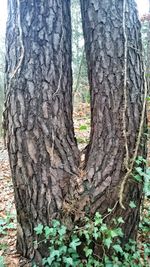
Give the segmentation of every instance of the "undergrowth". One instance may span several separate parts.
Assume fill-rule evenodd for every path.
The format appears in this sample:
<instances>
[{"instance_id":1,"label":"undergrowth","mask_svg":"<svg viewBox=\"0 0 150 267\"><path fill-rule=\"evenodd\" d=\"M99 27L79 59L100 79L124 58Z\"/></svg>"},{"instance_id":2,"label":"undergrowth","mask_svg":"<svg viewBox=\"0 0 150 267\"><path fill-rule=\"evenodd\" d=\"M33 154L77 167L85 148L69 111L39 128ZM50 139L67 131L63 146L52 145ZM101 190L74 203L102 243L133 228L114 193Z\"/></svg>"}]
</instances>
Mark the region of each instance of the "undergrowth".
<instances>
[{"instance_id":1,"label":"undergrowth","mask_svg":"<svg viewBox=\"0 0 150 267\"><path fill-rule=\"evenodd\" d=\"M73 230L70 232L65 225L61 224L61 222L57 220L53 220L50 226L44 226L40 224L34 229L40 241L35 241L35 246L38 248L43 241L48 248L49 254L47 257L43 258L42 266L63 267L61 266L70 267L70 266L77 267L95 267L117 267L121 266L142 267L149 267L148 257L150 254L150 244L142 243L142 241L138 241L138 243L132 240L122 248L120 239L123 238L123 233L121 227L124 222L122 218L113 219L114 227L112 228L108 226L103 220L102 216L97 212L92 220L86 217L84 220L84 226L81 227L75 226ZM140 229L145 235L149 230L146 225L148 217L150 214L150 209L148 214L146 215L140 225ZM102 256L98 256L94 248L96 244L98 246ZM32 264L34 267L39 265ZM109 256L111 250L111 256Z\"/></svg>"},{"instance_id":2,"label":"undergrowth","mask_svg":"<svg viewBox=\"0 0 150 267\"><path fill-rule=\"evenodd\" d=\"M141 156L137 158L132 178L138 183L143 183L144 187L145 203L140 224L139 225L139 235L137 241L130 240L123 248L120 240L124 238L124 234L122 228L124 221L122 217L117 218L113 218L111 226L108 226L101 214L97 213L95 214L94 218L90 218L86 217L82 219L79 226L76 225L71 231L58 220L52 220L51 225L47 226L40 224L35 228L36 240L34 243L34 248L37 249L44 245L48 253L40 265L36 265L33 261L32 266L34 267L38 266L53 267L115 267L150 267L150 244L148 236L150 232L150 208L148 204L150 195L150 168L144 170L144 166L146 162ZM0 267L5 267L4 261L3 252L7 251L7 244L2 242L3 237L7 235L8 230L15 227L13 222L14 218L8 212L6 218L0 218L0 237L1 241L0 248ZM129 204L130 208L134 209L136 206L133 199ZM109 208L108 213L112 212ZM97 253L97 251L101 251L101 253Z\"/></svg>"},{"instance_id":3,"label":"undergrowth","mask_svg":"<svg viewBox=\"0 0 150 267\"><path fill-rule=\"evenodd\" d=\"M44 242L48 248L48 253L47 257L43 258L42 266L63 267L61 266L70 267L70 266L77 267L117 267L121 266L128 267L146 267L150 266L150 261L149 257L150 253L150 245L148 237L150 230L150 208L145 206L142 214L143 214L139 227L140 238L138 238L138 241L129 240L129 243L122 247L121 244L121 240L124 236L122 229L124 222L123 218L114 218L112 223L113 227L108 226L105 222L101 214L96 213L93 219L87 217L80 223L81 227L75 226L71 231L58 220L53 220L50 226L38 225L35 229L38 241L35 242L35 247L37 247ZM150 168L145 169L146 160L142 157L138 157L135 163L135 167L132 175L134 180L139 183L143 183L144 187L145 203L147 198L150 196ZM130 208L136 208L134 200L129 203ZM97 250L102 252L97 254ZM111 212L110 208L107 212ZM98 249L94 250L96 246ZM38 265L33 264L34 267Z\"/></svg>"},{"instance_id":4,"label":"undergrowth","mask_svg":"<svg viewBox=\"0 0 150 267\"><path fill-rule=\"evenodd\" d=\"M10 211L7 211L5 217L0 217L0 267L5 267L4 261L4 257L3 255L6 251L7 253L8 245L4 240L5 240L5 236L9 235L8 234L8 231L11 230L12 230L16 229L16 225L15 224L16 220L15 215L10 213Z\"/></svg>"}]
</instances>

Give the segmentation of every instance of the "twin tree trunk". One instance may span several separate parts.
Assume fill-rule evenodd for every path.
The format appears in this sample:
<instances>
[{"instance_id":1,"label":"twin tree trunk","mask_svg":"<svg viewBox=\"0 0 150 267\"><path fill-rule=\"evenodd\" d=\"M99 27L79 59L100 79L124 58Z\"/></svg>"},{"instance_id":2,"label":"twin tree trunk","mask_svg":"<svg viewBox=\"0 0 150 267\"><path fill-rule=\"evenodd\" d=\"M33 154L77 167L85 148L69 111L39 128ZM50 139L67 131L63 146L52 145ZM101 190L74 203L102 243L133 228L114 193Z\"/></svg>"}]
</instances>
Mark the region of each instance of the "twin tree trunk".
<instances>
[{"instance_id":1,"label":"twin tree trunk","mask_svg":"<svg viewBox=\"0 0 150 267\"><path fill-rule=\"evenodd\" d=\"M9 0L8 6L9 14L7 23L6 42L6 108L4 113L7 144L14 187L18 226L17 235L17 249L25 257L30 259L34 258L38 260L44 253L42 248L36 250L33 245L34 237L34 228L39 223L49 225L53 218L68 218L66 223L73 224L81 216L85 214L86 207L91 215L98 211L103 214L107 214L107 209L116 206L113 216L121 215L125 221L124 227L125 237L124 242L136 234L139 217L139 210L142 193L141 186L130 179L125 187L124 198L125 210L120 207L118 200L119 189L126 170L124 163L126 155L123 116L125 101L124 97L125 43L125 32L128 38L127 57L127 82L126 91L127 107L125 111L125 119L129 156L132 160L139 129L144 98L144 79L141 58L141 44L140 27L135 6L134 0L127 0L125 14L123 10L123 0L93 0L80 0L82 16L91 98L91 134L85 157L85 162L81 162L80 155L74 134L72 112L71 28L70 7L70 0L43 1L37 0ZM129 203L132 199L136 204L136 209L129 208ZM126 29L123 29L123 18L124 16Z\"/></svg>"}]
</instances>

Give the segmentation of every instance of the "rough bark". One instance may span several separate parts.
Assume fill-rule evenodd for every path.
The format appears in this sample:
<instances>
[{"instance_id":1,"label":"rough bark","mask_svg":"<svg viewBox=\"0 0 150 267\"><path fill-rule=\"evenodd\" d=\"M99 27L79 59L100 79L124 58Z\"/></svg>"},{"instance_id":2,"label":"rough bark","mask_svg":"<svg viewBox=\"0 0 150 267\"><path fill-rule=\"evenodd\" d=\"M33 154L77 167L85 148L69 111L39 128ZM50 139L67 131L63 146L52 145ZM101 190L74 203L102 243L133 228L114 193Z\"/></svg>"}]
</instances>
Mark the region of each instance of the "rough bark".
<instances>
[{"instance_id":1,"label":"rough bark","mask_svg":"<svg viewBox=\"0 0 150 267\"><path fill-rule=\"evenodd\" d=\"M108 207L114 207L117 200L121 183L126 172L125 163L126 154L123 118L123 114L125 106L124 89L125 65L125 39L123 25L123 1L117 0L80 0L82 16L85 45L88 68L88 73L91 97L91 131L90 140L86 157L85 168L90 185L91 209L93 213L97 210L102 213L106 212ZM132 160L136 144L140 123L144 99L144 92L143 67L141 57L141 43L140 24L137 15L135 1L126 1L125 20L125 30L127 37L127 108L125 114L127 145L129 149L129 159ZM139 209L141 201L141 187L132 180L134 179L129 179L128 186L125 186L124 203L126 210L119 209L119 203L115 209L115 213L121 214L125 221L124 231L127 239L137 233L135 229L139 219ZM134 209L129 209L129 201L134 200L138 208Z\"/></svg>"},{"instance_id":2,"label":"rough bark","mask_svg":"<svg viewBox=\"0 0 150 267\"><path fill-rule=\"evenodd\" d=\"M7 130L7 144L9 153L12 176L14 186L18 225L17 240L17 248L23 256L28 258L39 257L42 251L35 252L33 245L34 233L34 228L38 223L49 224L52 218L58 215L62 207L64 198L69 191L70 196L74 190L74 186L73 181L78 171L77 169L79 157L73 130L72 109L72 83L71 60L71 33L70 10L70 1L66 0L61 1L21 0L13 0L8 2L8 11L9 15L7 24L6 47L6 78L7 82L6 95L5 126Z\"/></svg>"},{"instance_id":3,"label":"rough bark","mask_svg":"<svg viewBox=\"0 0 150 267\"><path fill-rule=\"evenodd\" d=\"M41 0L10 0L8 5L9 15L7 24L6 47L6 109L4 113L6 134L16 201L18 227L17 240L17 248L23 256L32 260L34 257L37 263L45 253L45 248L34 248L34 227L38 224L49 224L52 218L57 217L66 212L66 217L71 215L75 222L81 215L85 215L84 208L87 204L91 215L97 210L104 214L116 204L113 215L122 215L125 222L124 226L125 234L124 242L136 234L136 229L139 218L139 210L141 199L141 186L130 179L125 187L124 201L125 211L118 205L118 194L120 185L126 172L124 161L126 156L123 118L124 106L124 82L125 56L124 52L125 42L123 31L123 0L81 0L81 7L91 96L91 135L85 159L84 166L80 161L79 154L74 135L72 116L72 83L71 60L71 37L70 0L55 0L51 1ZM129 156L132 160L140 123L143 104L144 85L141 58L141 44L140 27L136 12L134 1L128 1L126 12L126 33L128 37L127 74L127 109L125 113L126 120L127 144L129 148ZM133 199L137 206L134 210L129 208L129 201ZM67 200L71 211L65 209Z\"/></svg>"}]
</instances>

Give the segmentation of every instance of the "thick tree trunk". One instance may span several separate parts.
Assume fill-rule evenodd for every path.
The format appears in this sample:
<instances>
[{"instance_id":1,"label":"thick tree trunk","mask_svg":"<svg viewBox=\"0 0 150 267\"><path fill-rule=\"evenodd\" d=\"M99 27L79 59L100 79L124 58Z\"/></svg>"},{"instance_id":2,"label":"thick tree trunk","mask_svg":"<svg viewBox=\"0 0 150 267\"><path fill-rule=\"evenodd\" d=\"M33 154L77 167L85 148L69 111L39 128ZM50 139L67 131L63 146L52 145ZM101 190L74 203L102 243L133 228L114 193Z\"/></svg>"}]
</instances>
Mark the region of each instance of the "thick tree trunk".
<instances>
[{"instance_id":1,"label":"thick tree trunk","mask_svg":"<svg viewBox=\"0 0 150 267\"><path fill-rule=\"evenodd\" d=\"M84 166L80 162L79 153L74 135L72 116L72 84L71 61L71 39L70 0L64 0L42 1L38 0L10 0L8 5L9 11L7 26L6 45L6 109L4 113L5 121L6 137L14 186L18 225L17 248L23 256L38 262L45 253L45 248L34 248L34 227L38 224L49 224L52 218L66 215L76 221L80 215L85 215L84 208L87 204L91 214L98 210L105 215L108 208L115 207L113 215L122 215L125 221L124 227L125 235L124 241L132 237L136 232L137 223L139 219L139 210L141 199L141 187L131 179L126 183L123 192L123 200L126 210L120 208L118 192L124 176L127 171L124 164L129 147L129 163L131 162L136 146L144 100L144 89L143 72L141 60L141 46L140 27L136 13L134 1L127 1L126 9L123 13L123 1L89 0L81 0L82 16L91 92L91 135L85 159ZM129 207L129 203L132 199L137 205L134 210ZM66 209L66 201L70 202L70 211ZM127 73L127 84L124 80ZM138 153L144 153L140 148Z\"/></svg>"},{"instance_id":2,"label":"thick tree trunk","mask_svg":"<svg viewBox=\"0 0 150 267\"><path fill-rule=\"evenodd\" d=\"M80 0L84 33L86 54L88 66L88 72L91 96L91 130L90 141L86 158L85 168L88 180L90 181L91 210L94 214L97 210L104 214L107 211L108 207L113 208L116 203L115 213L121 214L125 220L124 229L127 240L135 234L139 219L139 209L141 201L141 186L134 182L132 178L128 181L128 187L125 183L125 192L123 192L123 199L126 210L120 209L117 203L121 183L126 172L125 161L127 154L125 147L128 147L129 157L128 161L130 166L136 146L144 100L144 84L142 58L140 26L134 1L107 0ZM132 199L136 204L136 209L129 209L129 203ZM127 81L124 80L127 75Z\"/></svg>"},{"instance_id":3,"label":"thick tree trunk","mask_svg":"<svg viewBox=\"0 0 150 267\"><path fill-rule=\"evenodd\" d=\"M71 61L71 33L70 10L70 1L38 1L14 0L9 2L8 8L9 14L7 25L6 46L6 77L7 81L6 96L6 109L4 114L7 123L6 127L7 131L7 141L13 182L14 184L18 226L17 248L25 258L39 257L39 255L42 251L35 252L33 246L34 233L34 228L38 223L47 224L51 221L52 217L57 217L62 207L64 199L67 193L71 194L74 190L73 177L76 176L79 157L73 130L72 111L72 84Z\"/></svg>"}]
</instances>

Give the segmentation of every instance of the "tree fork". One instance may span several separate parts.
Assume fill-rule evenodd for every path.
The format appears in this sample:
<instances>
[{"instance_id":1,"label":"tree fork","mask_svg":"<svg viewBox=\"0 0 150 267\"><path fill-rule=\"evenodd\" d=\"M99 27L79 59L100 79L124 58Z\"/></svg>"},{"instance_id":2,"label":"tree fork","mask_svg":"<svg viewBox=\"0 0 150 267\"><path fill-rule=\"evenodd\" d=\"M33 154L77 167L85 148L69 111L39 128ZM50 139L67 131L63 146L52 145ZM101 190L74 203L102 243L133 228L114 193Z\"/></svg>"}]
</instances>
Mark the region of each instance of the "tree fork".
<instances>
[{"instance_id":1,"label":"tree fork","mask_svg":"<svg viewBox=\"0 0 150 267\"><path fill-rule=\"evenodd\" d=\"M129 162L129 158L135 158L134 149L138 150L143 126L145 102L143 70L141 60L137 51L141 51L140 27L136 12L134 1L118 1L118 5L114 6L113 1L80 0L85 42L85 48L88 65L88 71L91 95L91 134L83 168L80 163L79 153L74 135L72 115L72 87L70 1L53 1L53 5L48 1L30 1L27 5L26 0L9 2L9 19L7 25L6 89L9 96L6 100L6 106L7 110L5 118L6 123L8 148L13 182L14 186L18 225L18 249L24 257L40 262L45 253L45 247L35 248L33 242L36 238L33 228L40 223L45 225L50 223L53 218L63 218L67 224L76 223L80 217L85 215L85 207L89 208L89 213L93 214L97 211L103 214L106 220L113 215L122 216L125 221L125 241L136 235L136 226L139 219L139 208L141 200L141 186L127 183L126 172L124 161ZM120 208L118 194L121 181L121 196L126 189L125 210ZM128 6L127 19L129 25L125 30L125 2ZM128 207L129 202L134 199L137 205L136 209L132 210ZM135 48L127 47L126 33L128 40ZM15 75L11 76L13 69L17 69ZM14 33L13 25L17 22L17 26ZM112 208L112 212L107 212L108 208ZM18 9L20 13L13 12Z\"/></svg>"}]
</instances>

